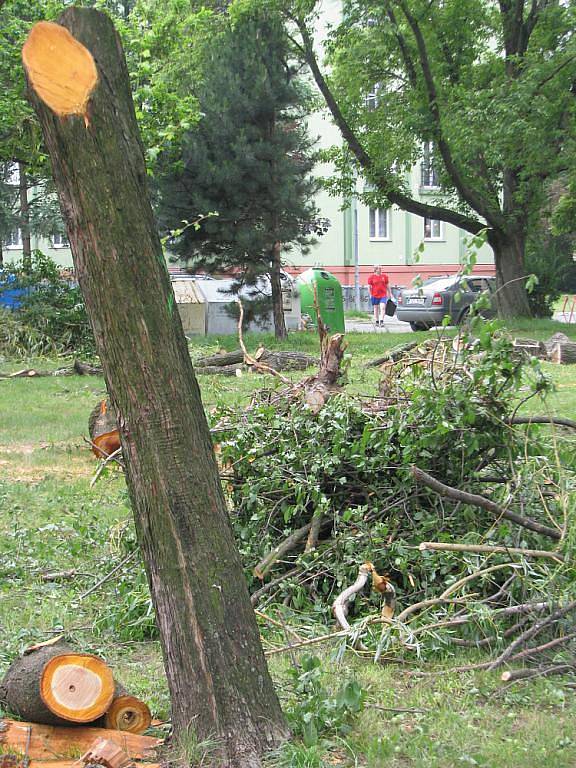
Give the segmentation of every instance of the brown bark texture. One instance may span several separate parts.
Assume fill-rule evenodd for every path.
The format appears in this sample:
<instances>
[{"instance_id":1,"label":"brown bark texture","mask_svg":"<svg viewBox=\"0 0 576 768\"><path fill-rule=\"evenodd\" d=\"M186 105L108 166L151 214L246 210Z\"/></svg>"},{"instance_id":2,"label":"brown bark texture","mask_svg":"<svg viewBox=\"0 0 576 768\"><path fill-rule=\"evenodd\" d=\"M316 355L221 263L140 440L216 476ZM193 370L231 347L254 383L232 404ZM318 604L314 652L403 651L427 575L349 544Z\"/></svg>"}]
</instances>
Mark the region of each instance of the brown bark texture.
<instances>
[{"instance_id":1,"label":"brown bark texture","mask_svg":"<svg viewBox=\"0 0 576 768\"><path fill-rule=\"evenodd\" d=\"M40 120L70 238L76 271L86 303L111 400L118 415L128 486L158 622L172 704L172 718L176 740L192 730L198 739L216 739L213 765L259 767L261 754L287 737L288 732L265 662L242 568L226 509L208 427L149 201L144 160L121 43L108 17L92 8L69 8L58 20L94 55L99 77L85 117L58 118L30 91L31 99Z\"/></svg>"},{"instance_id":2,"label":"brown bark texture","mask_svg":"<svg viewBox=\"0 0 576 768\"><path fill-rule=\"evenodd\" d=\"M493 249L495 258L497 290L496 301L499 317L506 319L517 317L532 317L526 289L526 273L524 265L525 245L525 239L522 233L506 235L491 229L488 239Z\"/></svg>"},{"instance_id":3,"label":"brown bark texture","mask_svg":"<svg viewBox=\"0 0 576 768\"><path fill-rule=\"evenodd\" d=\"M287 332L283 307L283 301L281 275L281 244L277 241L273 247L271 253L271 268L270 272L271 290L272 305L275 335L275 339L283 339L287 338Z\"/></svg>"}]
</instances>

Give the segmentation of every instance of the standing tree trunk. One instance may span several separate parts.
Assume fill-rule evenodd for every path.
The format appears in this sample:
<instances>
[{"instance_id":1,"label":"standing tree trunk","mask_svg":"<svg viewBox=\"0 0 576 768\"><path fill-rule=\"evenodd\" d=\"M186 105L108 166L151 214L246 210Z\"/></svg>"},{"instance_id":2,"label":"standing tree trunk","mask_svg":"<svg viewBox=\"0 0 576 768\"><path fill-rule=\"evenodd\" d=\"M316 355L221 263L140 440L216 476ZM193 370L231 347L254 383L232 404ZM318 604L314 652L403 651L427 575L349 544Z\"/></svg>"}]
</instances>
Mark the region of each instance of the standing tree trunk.
<instances>
[{"instance_id":1,"label":"standing tree trunk","mask_svg":"<svg viewBox=\"0 0 576 768\"><path fill-rule=\"evenodd\" d=\"M33 28L23 52L31 99L40 120L71 244L76 272L86 303L111 400L116 410L126 465L126 477L158 622L172 704L172 717L176 744L191 731L198 740L212 740L211 766L260 767L262 753L287 738L288 732L265 662L243 572L226 509L209 432L149 200L144 160L121 43L108 16L89 8L70 8L61 15L58 25L41 22ZM70 63L69 79L63 82L63 61ZM86 82L86 93L72 91Z\"/></svg>"},{"instance_id":2,"label":"standing tree trunk","mask_svg":"<svg viewBox=\"0 0 576 768\"><path fill-rule=\"evenodd\" d=\"M526 287L526 274L524 264L525 240L523 233L513 233L509 235L505 235L494 230L489 230L488 240L494 251L498 294L497 298L498 315L504 319L519 317L531 317L531 312Z\"/></svg>"},{"instance_id":3,"label":"standing tree trunk","mask_svg":"<svg viewBox=\"0 0 576 768\"><path fill-rule=\"evenodd\" d=\"M281 275L281 242L275 242L271 252L271 266L270 275L273 315L275 334L275 339L283 339L287 338L287 332L284 314Z\"/></svg>"},{"instance_id":4,"label":"standing tree trunk","mask_svg":"<svg viewBox=\"0 0 576 768\"><path fill-rule=\"evenodd\" d=\"M20 225L22 244L22 250L23 266L31 266L31 258L32 254L31 247L30 220L30 210L28 194L28 179L25 164L21 162L18 162L19 176Z\"/></svg>"}]
</instances>

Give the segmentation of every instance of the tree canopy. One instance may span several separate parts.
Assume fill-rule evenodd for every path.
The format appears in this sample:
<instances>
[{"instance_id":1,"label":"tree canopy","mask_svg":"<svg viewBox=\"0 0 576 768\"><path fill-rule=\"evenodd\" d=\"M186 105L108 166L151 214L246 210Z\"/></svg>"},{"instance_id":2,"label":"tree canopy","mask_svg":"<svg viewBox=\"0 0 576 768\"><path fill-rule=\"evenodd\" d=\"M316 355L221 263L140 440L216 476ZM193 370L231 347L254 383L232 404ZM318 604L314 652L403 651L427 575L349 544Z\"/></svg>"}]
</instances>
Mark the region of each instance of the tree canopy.
<instances>
[{"instance_id":1,"label":"tree canopy","mask_svg":"<svg viewBox=\"0 0 576 768\"><path fill-rule=\"evenodd\" d=\"M295 246L307 248L318 215L313 198L318 185L310 173L315 161L304 120L309 107L309 98L289 59L288 42L279 16L255 13L236 17L207 48L199 97L202 117L196 128L185 135L181 160L175 166L169 157L167 172L159 175L160 202L159 213L163 231L175 233L170 248L194 269L204 268L210 271L232 270L243 275L242 280L253 282L263 274L271 274L273 304L282 301L279 287L280 251ZM280 335L284 335L281 305L275 326Z\"/></svg>"},{"instance_id":2,"label":"tree canopy","mask_svg":"<svg viewBox=\"0 0 576 768\"><path fill-rule=\"evenodd\" d=\"M557 0L500 0L497 4L486 0L389 0L376 4L367 0L347 0L341 21L330 33L326 48L329 66L324 72L314 35L320 4L297 2L288 14L300 33L294 37L347 144L337 152L340 165L355 164L370 183L372 198L379 197L381 204L394 204L418 215L449 222L476 235L485 229L495 255L503 315L529 314L524 278L524 252L527 235L544 200L544 182L570 165L574 136L574 96L576 63L574 3ZM433 196L414 196L407 181L408 170L424 158L424 147L433 147L433 162L441 189Z\"/></svg>"}]
</instances>

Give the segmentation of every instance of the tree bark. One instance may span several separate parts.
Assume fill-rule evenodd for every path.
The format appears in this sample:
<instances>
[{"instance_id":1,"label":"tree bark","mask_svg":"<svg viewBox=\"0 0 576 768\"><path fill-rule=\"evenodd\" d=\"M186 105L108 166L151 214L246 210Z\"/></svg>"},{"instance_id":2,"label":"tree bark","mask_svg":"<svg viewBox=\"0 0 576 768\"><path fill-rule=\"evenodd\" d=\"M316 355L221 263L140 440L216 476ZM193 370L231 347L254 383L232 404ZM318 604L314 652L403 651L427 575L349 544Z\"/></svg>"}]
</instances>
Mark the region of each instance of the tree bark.
<instances>
[{"instance_id":1,"label":"tree bark","mask_svg":"<svg viewBox=\"0 0 576 768\"><path fill-rule=\"evenodd\" d=\"M28 192L28 177L24 163L18 162L19 176L19 190L20 212L20 225L22 244L22 253L23 263L26 267L31 265L31 255L30 210Z\"/></svg>"},{"instance_id":2,"label":"tree bark","mask_svg":"<svg viewBox=\"0 0 576 768\"><path fill-rule=\"evenodd\" d=\"M283 301L281 275L281 244L277 241L273 247L271 253L271 266L270 275L273 315L275 334L275 339L283 339L287 338L287 332L283 307Z\"/></svg>"},{"instance_id":3,"label":"tree bark","mask_svg":"<svg viewBox=\"0 0 576 768\"><path fill-rule=\"evenodd\" d=\"M118 415L128 486L159 627L172 705L172 719L176 742L192 731L198 740L212 739L216 745L212 760L214 765L248 768L260 766L262 753L287 738L288 732L264 659L259 634L225 504L209 432L149 200L144 159L132 102L128 74L119 38L107 16L91 8L69 8L58 21L94 55L99 77L88 103L87 114L61 119L31 91L31 99L40 120L71 242L76 272L86 303L111 400Z\"/></svg>"},{"instance_id":4,"label":"tree bark","mask_svg":"<svg viewBox=\"0 0 576 768\"><path fill-rule=\"evenodd\" d=\"M532 317L526 287L526 274L524 265L525 237L521 231L507 235L490 230L488 236L489 244L493 247L496 268L497 288L496 296L498 313L501 318L506 319L517 317Z\"/></svg>"}]
</instances>

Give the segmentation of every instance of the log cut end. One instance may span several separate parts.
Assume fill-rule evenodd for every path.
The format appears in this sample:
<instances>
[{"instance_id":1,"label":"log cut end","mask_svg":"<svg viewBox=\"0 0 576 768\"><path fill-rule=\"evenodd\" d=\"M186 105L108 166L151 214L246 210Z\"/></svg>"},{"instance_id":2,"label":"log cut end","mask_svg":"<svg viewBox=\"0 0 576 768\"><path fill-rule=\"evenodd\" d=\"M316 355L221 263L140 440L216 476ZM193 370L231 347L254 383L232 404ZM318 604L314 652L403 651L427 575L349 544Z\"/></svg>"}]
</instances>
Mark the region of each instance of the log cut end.
<instances>
[{"instance_id":1,"label":"log cut end","mask_svg":"<svg viewBox=\"0 0 576 768\"><path fill-rule=\"evenodd\" d=\"M130 732L136 734L142 734L150 725L152 720L150 711L146 703L133 696L127 695L123 695L114 699L110 707L105 715L105 727L111 729Z\"/></svg>"},{"instance_id":2,"label":"log cut end","mask_svg":"<svg viewBox=\"0 0 576 768\"><path fill-rule=\"evenodd\" d=\"M68 654L54 657L44 667L40 681L40 695L45 705L56 715L70 722L85 723L93 721L102 716L109 708L113 699L115 687L112 672L102 660L90 655Z\"/></svg>"},{"instance_id":3,"label":"log cut end","mask_svg":"<svg viewBox=\"0 0 576 768\"><path fill-rule=\"evenodd\" d=\"M80 115L86 117L88 101L98 81L97 69L91 53L71 35L69 31L58 24L42 21L33 26L23 47L22 56L24 65L30 84L34 91L47 106L59 116Z\"/></svg>"}]
</instances>

